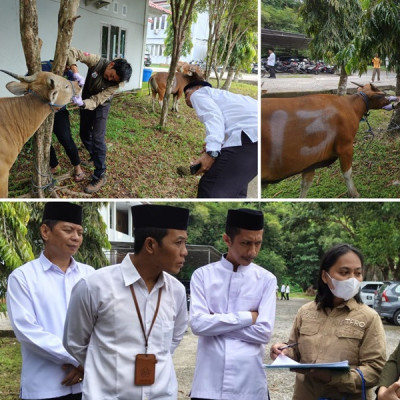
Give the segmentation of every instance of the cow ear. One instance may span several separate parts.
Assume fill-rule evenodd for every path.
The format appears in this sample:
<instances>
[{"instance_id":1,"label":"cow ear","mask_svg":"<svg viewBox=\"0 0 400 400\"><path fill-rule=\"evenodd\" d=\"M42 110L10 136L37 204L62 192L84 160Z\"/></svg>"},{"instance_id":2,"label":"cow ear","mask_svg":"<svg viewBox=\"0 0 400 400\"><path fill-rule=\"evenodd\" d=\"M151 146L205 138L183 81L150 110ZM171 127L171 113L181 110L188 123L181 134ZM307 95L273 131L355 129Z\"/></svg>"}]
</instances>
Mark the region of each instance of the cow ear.
<instances>
[{"instance_id":1,"label":"cow ear","mask_svg":"<svg viewBox=\"0 0 400 400\"><path fill-rule=\"evenodd\" d=\"M23 95L27 92L28 88L28 83L22 82L17 82L13 81L6 84L6 88L13 94L18 96Z\"/></svg>"},{"instance_id":2,"label":"cow ear","mask_svg":"<svg viewBox=\"0 0 400 400\"><path fill-rule=\"evenodd\" d=\"M55 87L55 83L54 79L50 78L48 78L47 83L49 89L54 89Z\"/></svg>"},{"instance_id":3,"label":"cow ear","mask_svg":"<svg viewBox=\"0 0 400 400\"><path fill-rule=\"evenodd\" d=\"M376 86L371 83L370 85L372 90L375 91L379 91L379 90Z\"/></svg>"}]
</instances>

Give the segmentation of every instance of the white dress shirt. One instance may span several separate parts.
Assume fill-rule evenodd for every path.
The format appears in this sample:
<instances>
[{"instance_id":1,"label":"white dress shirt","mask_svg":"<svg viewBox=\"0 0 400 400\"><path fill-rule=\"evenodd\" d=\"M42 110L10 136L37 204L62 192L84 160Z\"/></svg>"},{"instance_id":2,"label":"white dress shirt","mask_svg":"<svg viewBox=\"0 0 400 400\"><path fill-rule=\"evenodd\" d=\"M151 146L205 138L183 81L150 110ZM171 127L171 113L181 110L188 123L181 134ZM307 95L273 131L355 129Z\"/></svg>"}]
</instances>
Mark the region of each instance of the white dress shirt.
<instances>
[{"instance_id":1,"label":"white dress shirt","mask_svg":"<svg viewBox=\"0 0 400 400\"><path fill-rule=\"evenodd\" d=\"M271 53L268 58L267 61L267 65L270 66L274 66L276 61L276 57L274 53Z\"/></svg>"},{"instance_id":2,"label":"white dress shirt","mask_svg":"<svg viewBox=\"0 0 400 400\"><path fill-rule=\"evenodd\" d=\"M57 266L51 263L42 253L39 258L27 263L13 271L8 280L7 299L7 308L11 323L17 338L21 344L22 360L21 386L20 397L26 399L38 399L58 397L81 392L81 384L70 386L60 385L67 372L61 369L63 364L71 364L78 367L79 362L68 353L63 346L62 342L65 319L72 289L80 279L92 273L94 269L86 264L77 263L72 257L70 266L65 273Z\"/></svg>"},{"instance_id":3,"label":"white dress shirt","mask_svg":"<svg viewBox=\"0 0 400 400\"><path fill-rule=\"evenodd\" d=\"M241 132L244 131L253 143L258 141L258 101L250 97L231 93L225 90L215 89L208 87L202 87L194 92L190 98L193 107L196 112L199 119L205 126L206 130L206 151L221 151L221 148L237 146L242 146L241 136Z\"/></svg>"},{"instance_id":4,"label":"white dress shirt","mask_svg":"<svg viewBox=\"0 0 400 400\"><path fill-rule=\"evenodd\" d=\"M191 277L191 298L190 321L193 333L199 336L196 365L191 395L195 398L204 398L230 400L268 400L268 394L266 377L262 364L265 344L271 339L275 317L276 295L276 279L273 274L253 263L247 266L239 266L238 271L233 273L233 265L223 257L220 261L197 269ZM252 324L251 310L259 312L256 324Z\"/></svg>"},{"instance_id":5,"label":"white dress shirt","mask_svg":"<svg viewBox=\"0 0 400 400\"><path fill-rule=\"evenodd\" d=\"M182 338L187 328L187 307L185 287L175 278L164 272L150 293L148 291L144 281L134 266L128 254L120 264L102 268L77 284L73 291L65 325L64 344L68 351L84 365L85 373L83 384L83 400L170 400L177 399L177 381L172 359L172 354ZM145 341L129 286L133 285L147 334L153 318L158 298L158 290L162 287L162 293L159 311L149 338L148 354L155 354L157 358L155 384L148 386L134 386L135 355L145 353Z\"/></svg>"}]
</instances>

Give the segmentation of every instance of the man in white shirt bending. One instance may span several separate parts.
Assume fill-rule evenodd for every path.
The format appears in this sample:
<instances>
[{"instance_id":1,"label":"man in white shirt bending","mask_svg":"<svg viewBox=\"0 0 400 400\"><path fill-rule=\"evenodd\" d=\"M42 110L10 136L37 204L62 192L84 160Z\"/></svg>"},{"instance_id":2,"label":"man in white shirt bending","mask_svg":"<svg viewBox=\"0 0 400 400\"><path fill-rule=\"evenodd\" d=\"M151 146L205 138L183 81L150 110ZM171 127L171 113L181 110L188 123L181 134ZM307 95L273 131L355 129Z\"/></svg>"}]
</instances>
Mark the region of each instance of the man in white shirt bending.
<instances>
[{"instance_id":1,"label":"man in white shirt bending","mask_svg":"<svg viewBox=\"0 0 400 400\"><path fill-rule=\"evenodd\" d=\"M94 271L92 267L75 261L73 257L79 249L83 241L82 207L76 204L60 202L50 202L45 205L40 233L45 247L39 258L25 264L14 271L9 277L7 295L7 307L10 320L16 336L21 345L22 357L22 366L20 396L21 399L81 400L83 369L81 364L67 352L62 343L65 317L72 289L77 282Z\"/></svg>"},{"instance_id":2,"label":"man in white shirt bending","mask_svg":"<svg viewBox=\"0 0 400 400\"><path fill-rule=\"evenodd\" d=\"M190 318L192 332L199 336L195 371L191 394L192 400L269 400L267 382L262 363L265 347L271 338L275 317L276 295L276 279L274 275L253 262L261 247L263 235L264 219L261 211L246 209L228 210L225 234L222 238L228 247L228 253L224 255L220 261L201 267L194 272L191 279L191 295Z\"/></svg>"},{"instance_id":3,"label":"man in white shirt bending","mask_svg":"<svg viewBox=\"0 0 400 400\"><path fill-rule=\"evenodd\" d=\"M184 88L186 104L194 109L199 119L205 126L206 132L204 153L192 164L201 164L197 174L204 174L199 182L197 198L246 198L248 183L257 175L258 107L258 101L250 97L231 93L225 90L213 89L210 83L203 81L195 81L190 83Z\"/></svg>"},{"instance_id":4,"label":"man in white shirt bending","mask_svg":"<svg viewBox=\"0 0 400 400\"><path fill-rule=\"evenodd\" d=\"M169 274L177 274L183 266L187 254L186 243L189 211L184 208L161 205L146 204L132 207L132 216L135 236L134 253L128 253L121 263L100 269L86 279L82 279L73 290L65 324L64 343L66 348L85 367L85 378L83 384L83 400L103 400L107 399L136 400L176 400L178 393L177 381L172 358L172 354L180 342L187 328L187 308L186 291L184 285Z\"/></svg>"}]
</instances>

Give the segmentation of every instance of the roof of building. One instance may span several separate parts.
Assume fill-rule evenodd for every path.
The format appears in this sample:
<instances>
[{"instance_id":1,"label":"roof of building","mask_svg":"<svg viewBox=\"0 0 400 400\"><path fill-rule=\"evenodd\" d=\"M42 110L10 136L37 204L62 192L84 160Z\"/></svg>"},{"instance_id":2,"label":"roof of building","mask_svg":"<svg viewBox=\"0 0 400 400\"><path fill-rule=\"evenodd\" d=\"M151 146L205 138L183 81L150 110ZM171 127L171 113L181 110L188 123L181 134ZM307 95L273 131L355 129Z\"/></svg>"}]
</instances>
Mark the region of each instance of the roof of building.
<instances>
[{"instance_id":1,"label":"roof of building","mask_svg":"<svg viewBox=\"0 0 400 400\"><path fill-rule=\"evenodd\" d=\"M151 1L149 1L149 5L150 7L162 12L166 14L171 14L171 11Z\"/></svg>"},{"instance_id":2,"label":"roof of building","mask_svg":"<svg viewBox=\"0 0 400 400\"><path fill-rule=\"evenodd\" d=\"M294 33L279 31L267 29L261 29L261 39L262 47L266 47L270 46L274 48L301 49L307 49L309 45L311 39L306 36L306 35Z\"/></svg>"}]
</instances>

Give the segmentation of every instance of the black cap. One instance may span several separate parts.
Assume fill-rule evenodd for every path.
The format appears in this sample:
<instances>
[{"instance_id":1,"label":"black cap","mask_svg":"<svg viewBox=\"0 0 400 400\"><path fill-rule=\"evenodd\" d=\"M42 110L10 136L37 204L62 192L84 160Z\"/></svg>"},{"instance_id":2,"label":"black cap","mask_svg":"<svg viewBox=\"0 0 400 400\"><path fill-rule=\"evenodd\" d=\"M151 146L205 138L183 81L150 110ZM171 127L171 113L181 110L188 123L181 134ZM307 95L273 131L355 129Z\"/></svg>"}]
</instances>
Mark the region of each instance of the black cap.
<instances>
[{"instance_id":1,"label":"black cap","mask_svg":"<svg viewBox=\"0 0 400 400\"><path fill-rule=\"evenodd\" d=\"M197 81L193 81L187 84L184 88L184 92L189 89L193 87L200 86L207 87L211 87L212 89L212 85L208 82L203 80L199 80Z\"/></svg>"},{"instance_id":2,"label":"black cap","mask_svg":"<svg viewBox=\"0 0 400 400\"><path fill-rule=\"evenodd\" d=\"M73 223L78 225L82 225L82 207L79 205L67 202L48 202L45 206L43 214L43 220L52 220L68 222Z\"/></svg>"},{"instance_id":3,"label":"black cap","mask_svg":"<svg viewBox=\"0 0 400 400\"><path fill-rule=\"evenodd\" d=\"M227 226L235 227L250 230L260 230L264 229L264 216L262 212L257 210L247 209L230 209L228 211L226 225Z\"/></svg>"},{"instance_id":4,"label":"black cap","mask_svg":"<svg viewBox=\"0 0 400 400\"><path fill-rule=\"evenodd\" d=\"M159 228L183 230L187 230L189 214L189 210L185 208L163 205L145 204L145 205L132 206L133 225L135 229L142 228Z\"/></svg>"}]
</instances>

